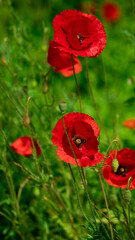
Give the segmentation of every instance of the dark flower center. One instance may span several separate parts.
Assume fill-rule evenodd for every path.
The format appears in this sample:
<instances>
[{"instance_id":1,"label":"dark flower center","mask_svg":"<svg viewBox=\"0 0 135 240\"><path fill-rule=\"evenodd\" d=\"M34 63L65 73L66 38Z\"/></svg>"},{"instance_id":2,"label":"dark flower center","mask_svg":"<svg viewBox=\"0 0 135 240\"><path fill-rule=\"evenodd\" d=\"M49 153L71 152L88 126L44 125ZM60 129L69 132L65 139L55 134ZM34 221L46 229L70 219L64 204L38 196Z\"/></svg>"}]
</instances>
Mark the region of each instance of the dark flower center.
<instances>
[{"instance_id":1,"label":"dark flower center","mask_svg":"<svg viewBox=\"0 0 135 240\"><path fill-rule=\"evenodd\" d=\"M116 173L114 174L118 175L122 175L122 177L126 177L126 174L128 170L125 166L119 165L119 166Z\"/></svg>"},{"instance_id":2,"label":"dark flower center","mask_svg":"<svg viewBox=\"0 0 135 240\"><path fill-rule=\"evenodd\" d=\"M81 45L83 43L81 42L85 39L84 38L80 32L79 34L78 32L77 37L79 41Z\"/></svg>"},{"instance_id":3,"label":"dark flower center","mask_svg":"<svg viewBox=\"0 0 135 240\"><path fill-rule=\"evenodd\" d=\"M82 146L82 145L87 141L79 136L75 136L73 137L72 138L73 142L75 143L78 148Z\"/></svg>"}]
</instances>

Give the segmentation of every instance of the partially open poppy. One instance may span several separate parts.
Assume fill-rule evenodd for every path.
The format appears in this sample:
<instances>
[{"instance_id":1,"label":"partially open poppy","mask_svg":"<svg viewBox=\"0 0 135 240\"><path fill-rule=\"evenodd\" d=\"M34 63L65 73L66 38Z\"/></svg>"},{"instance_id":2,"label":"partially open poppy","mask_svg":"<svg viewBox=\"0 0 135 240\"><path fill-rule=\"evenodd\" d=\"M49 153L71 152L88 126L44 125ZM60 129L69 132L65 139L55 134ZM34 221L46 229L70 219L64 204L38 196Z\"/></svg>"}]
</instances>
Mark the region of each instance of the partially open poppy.
<instances>
[{"instance_id":1,"label":"partially open poppy","mask_svg":"<svg viewBox=\"0 0 135 240\"><path fill-rule=\"evenodd\" d=\"M59 49L74 55L79 55L83 57L96 57L102 52L105 47L106 43L106 34L103 26L101 22L94 16L90 14L83 13L79 11L75 10L66 10L56 15L53 21L54 35L54 40L59 44Z\"/></svg>"},{"instance_id":2,"label":"partially open poppy","mask_svg":"<svg viewBox=\"0 0 135 240\"><path fill-rule=\"evenodd\" d=\"M33 144L31 138L28 136L25 136L18 138L16 141L11 144L11 146L12 150L13 150L19 154L24 156L26 157L30 157L28 156L32 155L32 150L34 150ZM34 145L36 150L37 156L41 155L41 150L37 142L35 141L37 140L32 140L34 141Z\"/></svg>"},{"instance_id":3,"label":"partially open poppy","mask_svg":"<svg viewBox=\"0 0 135 240\"><path fill-rule=\"evenodd\" d=\"M135 130L135 119L133 118L123 121L123 126L130 128Z\"/></svg>"},{"instance_id":4,"label":"partially open poppy","mask_svg":"<svg viewBox=\"0 0 135 240\"><path fill-rule=\"evenodd\" d=\"M92 117L89 116L85 114L79 113L69 113L64 116L64 121L67 133L69 137L71 145L76 157L79 166L83 167L92 166L93 166L101 162L104 158L104 156L99 152L98 151L98 147L99 143L97 139L99 135L100 131L99 127ZM65 132L64 129L62 119L61 119L56 123L55 127L52 132L52 143L58 147L57 151L57 155L64 161L71 164L76 165L77 165L76 161L75 160L71 149Z\"/></svg>"},{"instance_id":5,"label":"partially open poppy","mask_svg":"<svg viewBox=\"0 0 135 240\"><path fill-rule=\"evenodd\" d=\"M63 51L62 51L58 48L59 44L52 40L51 40L49 45L48 52L48 56L47 60L50 65L55 68L55 72L59 71L60 73L66 77L73 75L73 68L71 58L71 54L67 53ZM73 55L73 59L74 65L75 73L78 73L82 71L82 67L80 61L77 57Z\"/></svg>"},{"instance_id":6,"label":"partially open poppy","mask_svg":"<svg viewBox=\"0 0 135 240\"><path fill-rule=\"evenodd\" d=\"M119 20L121 13L119 6L114 2L105 2L102 6L101 10L101 14L104 19L109 22L115 22Z\"/></svg>"},{"instance_id":7,"label":"partially open poppy","mask_svg":"<svg viewBox=\"0 0 135 240\"><path fill-rule=\"evenodd\" d=\"M103 176L106 181L107 181L109 185L111 185L115 187L127 188L127 184L130 177L132 177L132 180L130 188L131 189L135 188L135 151L131 149L127 148L123 148L122 150L116 152L115 150L111 151L107 157L104 163L104 165L102 169ZM112 165L113 159L117 159L118 163L117 170L116 168L114 172L114 169Z\"/></svg>"}]
</instances>

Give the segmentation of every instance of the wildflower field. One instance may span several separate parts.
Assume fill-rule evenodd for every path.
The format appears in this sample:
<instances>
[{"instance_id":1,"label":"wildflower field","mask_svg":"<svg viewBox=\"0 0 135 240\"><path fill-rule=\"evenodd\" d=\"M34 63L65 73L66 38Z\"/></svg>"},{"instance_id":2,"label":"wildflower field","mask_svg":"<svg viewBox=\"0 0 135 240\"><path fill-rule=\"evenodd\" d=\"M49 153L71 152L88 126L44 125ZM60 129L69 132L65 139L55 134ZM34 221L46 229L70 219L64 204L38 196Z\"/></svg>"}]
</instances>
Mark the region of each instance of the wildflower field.
<instances>
[{"instance_id":1,"label":"wildflower field","mask_svg":"<svg viewBox=\"0 0 135 240\"><path fill-rule=\"evenodd\" d=\"M135 196L135 31L135 4L134 0L125 1L121 0L115 1L96 0L91 1L35 0L0 0L0 240L11 240L111 240L135 240L135 208L134 204Z\"/></svg>"}]
</instances>

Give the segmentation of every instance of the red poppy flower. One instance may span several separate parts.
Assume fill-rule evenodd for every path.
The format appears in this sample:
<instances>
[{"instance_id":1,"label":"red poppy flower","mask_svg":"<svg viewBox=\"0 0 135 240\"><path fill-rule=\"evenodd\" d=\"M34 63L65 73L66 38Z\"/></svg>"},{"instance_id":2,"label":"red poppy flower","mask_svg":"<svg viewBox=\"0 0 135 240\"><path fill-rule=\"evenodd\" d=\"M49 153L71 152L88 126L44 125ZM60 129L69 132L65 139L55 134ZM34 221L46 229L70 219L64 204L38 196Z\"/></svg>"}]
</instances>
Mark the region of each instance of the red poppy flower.
<instances>
[{"instance_id":1,"label":"red poppy flower","mask_svg":"<svg viewBox=\"0 0 135 240\"><path fill-rule=\"evenodd\" d=\"M132 176L132 180L130 189L131 189L135 188L135 151L131 149L127 148L123 148L122 150L116 152L115 150L111 151L105 161L104 165L102 169L104 179L111 185L115 187L127 188L128 179ZM114 171L112 165L112 160L116 158L119 164L119 166L115 172ZM116 157L115 155L116 153Z\"/></svg>"},{"instance_id":2,"label":"red poppy flower","mask_svg":"<svg viewBox=\"0 0 135 240\"><path fill-rule=\"evenodd\" d=\"M58 48L59 44L52 40L51 40L49 45L48 52L48 56L47 60L50 65L54 67L55 67L55 72L59 71L60 73L66 77L73 75L73 68L71 58L71 54L67 53L62 51ZM75 73L78 73L82 71L82 67L80 62L78 58L77 57L73 55L73 59L74 63Z\"/></svg>"},{"instance_id":3,"label":"red poppy flower","mask_svg":"<svg viewBox=\"0 0 135 240\"><path fill-rule=\"evenodd\" d=\"M101 14L104 19L109 22L115 22L119 20L121 13L119 6L117 4L113 2L108 2L104 3L101 9Z\"/></svg>"},{"instance_id":4,"label":"red poppy flower","mask_svg":"<svg viewBox=\"0 0 135 240\"><path fill-rule=\"evenodd\" d=\"M93 166L101 162L104 158L104 156L99 152L98 151L98 147L99 143L97 139L98 135L99 137L100 130L97 124L94 120L94 119L89 116L85 114L79 113L69 113L64 116L64 121L66 129L67 132L74 152L79 166L82 167ZM52 132L53 136L52 137L52 143L58 147L57 151L57 155L64 161L71 164L76 165L77 165L70 147L69 144L67 137L64 130L62 119L60 119L56 124L54 129Z\"/></svg>"},{"instance_id":5,"label":"red poppy flower","mask_svg":"<svg viewBox=\"0 0 135 240\"><path fill-rule=\"evenodd\" d=\"M16 141L11 144L11 148L19 154L24 156L27 157L28 157L33 154L32 153L33 146L31 138L28 136L24 136L19 138ZM32 140L34 141L34 145L36 149L37 155L37 156L41 155L41 151L39 146L37 142L35 141L37 140Z\"/></svg>"},{"instance_id":6,"label":"red poppy flower","mask_svg":"<svg viewBox=\"0 0 135 240\"><path fill-rule=\"evenodd\" d=\"M53 21L54 35L54 40L59 44L59 49L75 55L79 55L83 57L96 57L102 52L105 47L106 43L106 34L104 28L102 24L96 17L89 14L83 13L79 11L75 10L66 10L56 15Z\"/></svg>"},{"instance_id":7,"label":"red poppy flower","mask_svg":"<svg viewBox=\"0 0 135 240\"><path fill-rule=\"evenodd\" d=\"M132 119L126 120L123 122L123 126L130 128L135 130L135 119L133 117Z\"/></svg>"}]
</instances>

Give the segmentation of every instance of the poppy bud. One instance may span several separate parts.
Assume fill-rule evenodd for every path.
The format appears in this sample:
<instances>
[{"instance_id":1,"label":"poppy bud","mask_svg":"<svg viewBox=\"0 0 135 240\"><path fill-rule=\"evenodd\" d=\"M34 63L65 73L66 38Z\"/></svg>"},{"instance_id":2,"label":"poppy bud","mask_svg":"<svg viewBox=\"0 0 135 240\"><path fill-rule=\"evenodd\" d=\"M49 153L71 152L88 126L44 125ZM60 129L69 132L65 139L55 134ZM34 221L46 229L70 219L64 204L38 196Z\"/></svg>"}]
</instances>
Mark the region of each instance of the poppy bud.
<instances>
[{"instance_id":1,"label":"poppy bud","mask_svg":"<svg viewBox=\"0 0 135 240\"><path fill-rule=\"evenodd\" d=\"M3 55L1 59L2 61L3 66L6 66L7 64L7 60L5 56Z\"/></svg>"},{"instance_id":2,"label":"poppy bud","mask_svg":"<svg viewBox=\"0 0 135 240\"><path fill-rule=\"evenodd\" d=\"M117 158L113 159L112 163L112 167L115 173L117 172L119 165L119 163L117 159L115 159Z\"/></svg>"},{"instance_id":3,"label":"poppy bud","mask_svg":"<svg viewBox=\"0 0 135 240\"><path fill-rule=\"evenodd\" d=\"M49 88L48 81L45 81L43 85L42 90L43 94L46 94L49 90Z\"/></svg>"},{"instance_id":4,"label":"poppy bud","mask_svg":"<svg viewBox=\"0 0 135 240\"><path fill-rule=\"evenodd\" d=\"M24 126L27 127L28 127L30 123L29 112L29 103L31 99L31 97L29 97L27 101L26 110L25 115L23 117L22 121Z\"/></svg>"},{"instance_id":5,"label":"poppy bud","mask_svg":"<svg viewBox=\"0 0 135 240\"><path fill-rule=\"evenodd\" d=\"M131 200L131 191L128 189L127 188L124 192L123 197L126 203L129 204Z\"/></svg>"},{"instance_id":6,"label":"poppy bud","mask_svg":"<svg viewBox=\"0 0 135 240\"><path fill-rule=\"evenodd\" d=\"M34 196L37 197L40 195L40 191L38 187L35 187L33 191Z\"/></svg>"},{"instance_id":7,"label":"poppy bud","mask_svg":"<svg viewBox=\"0 0 135 240\"><path fill-rule=\"evenodd\" d=\"M131 176L128 180L127 186L127 190L128 188L130 191L131 181L132 183L132 178Z\"/></svg>"},{"instance_id":8,"label":"poppy bud","mask_svg":"<svg viewBox=\"0 0 135 240\"><path fill-rule=\"evenodd\" d=\"M28 115L24 115L23 120L22 121L24 126L27 127L28 127L30 123L30 119Z\"/></svg>"},{"instance_id":9,"label":"poppy bud","mask_svg":"<svg viewBox=\"0 0 135 240\"><path fill-rule=\"evenodd\" d=\"M6 38L4 38L3 47L2 56L0 60L1 60L0 63L1 66L4 67L7 65L7 60L5 54L6 46L8 39Z\"/></svg>"},{"instance_id":10,"label":"poppy bud","mask_svg":"<svg viewBox=\"0 0 135 240\"><path fill-rule=\"evenodd\" d=\"M65 101L61 101L59 104L59 108L62 113L64 113L66 109L67 104L66 103Z\"/></svg>"}]
</instances>

